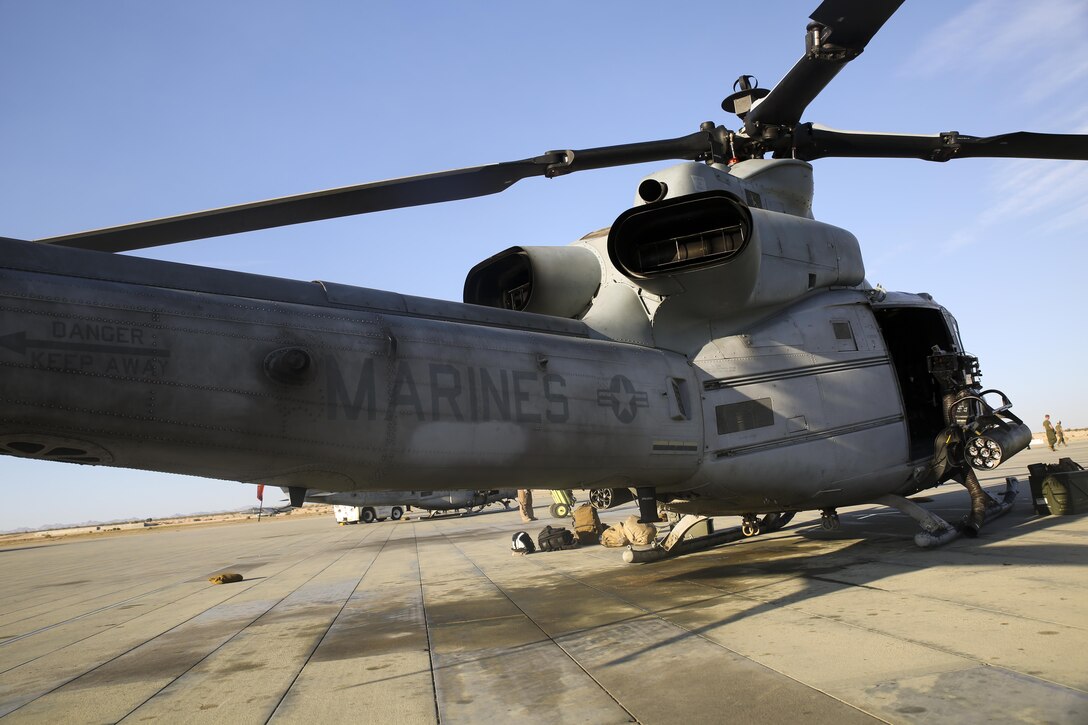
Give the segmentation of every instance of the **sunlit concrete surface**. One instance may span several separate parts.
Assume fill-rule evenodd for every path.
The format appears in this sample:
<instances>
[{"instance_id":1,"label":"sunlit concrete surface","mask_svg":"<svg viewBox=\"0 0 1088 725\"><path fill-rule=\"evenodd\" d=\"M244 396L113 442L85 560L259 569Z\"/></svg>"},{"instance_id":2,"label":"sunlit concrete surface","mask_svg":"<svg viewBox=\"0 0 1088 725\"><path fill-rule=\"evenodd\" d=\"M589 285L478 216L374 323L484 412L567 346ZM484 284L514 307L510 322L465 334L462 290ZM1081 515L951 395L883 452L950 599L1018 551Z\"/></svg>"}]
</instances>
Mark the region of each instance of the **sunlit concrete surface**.
<instances>
[{"instance_id":1,"label":"sunlit concrete surface","mask_svg":"<svg viewBox=\"0 0 1088 725\"><path fill-rule=\"evenodd\" d=\"M7 722L327 722L472 723L492 721L606 723L796 722L819 723L1088 722L1088 516L1036 517L1026 489L1026 463L1067 455L1088 462L1088 443L1076 443L1056 456L1043 448L1024 453L983 483L996 492L1006 475L1025 475L1025 485L1013 513L988 525L979 539L961 539L935 551L915 547L913 521L892 510L865 506L841 511L841 530L823 531L815 514L801 515L785 530L683 558L642 565L623 565L619 552L598 547L518 557L509 552L510 534L523 527L516 512L493 508L475 516L338 527L330 518L270 520L191 530L154 529L137 534L9 547L0 551L0 713ZM948 484L933 491L926 506L956 520L968 507L963 488ZM207 577L227 569L245 575L242 583L212 586ZM633 511L628 507L604 513L605 522L621 520Z\"/></svg>"}]
</instances>

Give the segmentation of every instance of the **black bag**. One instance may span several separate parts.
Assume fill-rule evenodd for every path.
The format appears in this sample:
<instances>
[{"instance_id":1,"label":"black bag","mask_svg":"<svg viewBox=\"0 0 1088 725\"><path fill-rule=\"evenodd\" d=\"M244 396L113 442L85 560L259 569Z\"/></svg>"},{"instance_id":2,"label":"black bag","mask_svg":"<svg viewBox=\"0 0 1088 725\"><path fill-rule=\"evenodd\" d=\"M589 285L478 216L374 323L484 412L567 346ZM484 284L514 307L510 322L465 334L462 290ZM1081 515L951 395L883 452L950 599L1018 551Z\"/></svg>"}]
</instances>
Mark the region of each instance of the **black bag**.
<instances>
[{"instance_id":1,"label":"black bag","mask_svg":"<svg viewBox=\"0 0 1088 725\"><path fill-rule=\"evenodd\" d=\"M518 531L512 535L511 550L515 552L522 552L528 554L535 552L535 546L530 535L523 531Z\"/></svg>"},{"instance_id":2,"label":"black bag","mask_svg":"<svg viewBox=\"0 0 1088 725\"><path fill-rule=\"evenodd\" d=\"M548 525L539 533L537 541L540 551L555 551L577 547L577 543L572 533L569 529L560 527L553 527Z\"/></svg>"}]
</instances>

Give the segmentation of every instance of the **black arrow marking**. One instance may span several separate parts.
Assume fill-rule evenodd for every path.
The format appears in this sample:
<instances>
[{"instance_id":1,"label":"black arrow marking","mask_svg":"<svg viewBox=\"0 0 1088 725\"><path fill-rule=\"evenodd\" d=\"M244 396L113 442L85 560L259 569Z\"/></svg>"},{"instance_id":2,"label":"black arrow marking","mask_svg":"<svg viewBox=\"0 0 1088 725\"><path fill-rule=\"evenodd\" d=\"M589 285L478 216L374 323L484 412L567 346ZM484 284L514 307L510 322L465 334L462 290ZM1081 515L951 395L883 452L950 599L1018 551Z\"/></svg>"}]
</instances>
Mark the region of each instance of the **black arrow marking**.
<instances>
[{"instance_id":1,"label":"black arrow marking","mask_svg":"<svg viewBox=\"0 0 1088 725\"><path fill-rule=\"evenodd\" d=\"M33 349L41 349L96 353L131 355L158 357L169 357L170 351L155 348L135 347L120 345L108 345L61 341L28 339L25 332L16 332L0 337L0 346L17 353L25 355L28 348Z\"/></svg>"}]
</instances>

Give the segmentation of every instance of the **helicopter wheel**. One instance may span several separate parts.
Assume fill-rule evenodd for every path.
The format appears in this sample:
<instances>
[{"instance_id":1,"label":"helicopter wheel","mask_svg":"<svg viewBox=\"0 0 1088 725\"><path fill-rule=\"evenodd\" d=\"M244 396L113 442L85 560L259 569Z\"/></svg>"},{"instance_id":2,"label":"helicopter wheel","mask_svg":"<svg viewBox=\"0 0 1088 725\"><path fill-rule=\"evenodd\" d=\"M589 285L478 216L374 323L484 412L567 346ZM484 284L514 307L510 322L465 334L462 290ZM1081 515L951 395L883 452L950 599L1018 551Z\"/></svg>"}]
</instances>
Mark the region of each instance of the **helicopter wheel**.
<instances>
[{"instance_id":1,"label":"helicopter wheel","mask_svg":"<svg viewBox=\"0 0 1088 725\"><path fill-rule=\"evenodd\" d=\"M828 509L821 512L821 527L826 531L837 530L840 526L838 514L832 509Z\"/></svg>"},{"instance_id":2,"label":"helicopter wheel","mask_svg":"<svg viewBox=\"0 0 1088 725\"><path fill-rule=\"evenodd\" d=\"M753 537L759 535L761 532L760 521L754 514L749 514L744 517L741 528L742 534L746 537Z\"/></svg>"}]
</instances>

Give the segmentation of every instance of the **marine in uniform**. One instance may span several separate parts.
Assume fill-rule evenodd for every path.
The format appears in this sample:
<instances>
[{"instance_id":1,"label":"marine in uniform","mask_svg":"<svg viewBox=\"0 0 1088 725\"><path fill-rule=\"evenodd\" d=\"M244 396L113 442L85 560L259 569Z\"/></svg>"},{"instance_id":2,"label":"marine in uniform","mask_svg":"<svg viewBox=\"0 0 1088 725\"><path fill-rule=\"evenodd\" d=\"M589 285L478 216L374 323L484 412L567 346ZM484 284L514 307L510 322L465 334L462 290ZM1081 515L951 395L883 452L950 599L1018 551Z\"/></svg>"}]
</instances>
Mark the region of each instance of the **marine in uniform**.
<instances>
[{"instance_id":1,"label":"marine in uniform","mask_svg":"<svg viewBox=\"0 0 1088 725\"><path fill-rule=\"evenodd\" d=\"M531 490L523 489L519 489L517 493L520 514L523 522L527 523L536 520L533 510L533 502Z\"/></svg>"},{"instance_id":2,"label":"marine in uniform","mask_svg":"<svg viewBox=\"0 0 1088 725\"><path fill-rule=\"evenodd\" d=\"M1048 445L1051 451L1056 451L1055 445L1057 441L1057 434L1052 423L1051 423L1049 414L1044 416L1043 426Z\"/></svg>"}]
</instances>

